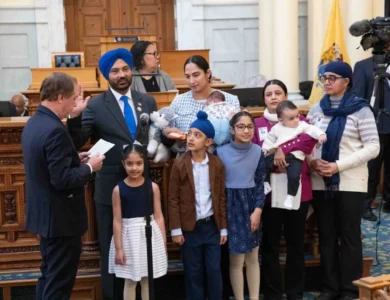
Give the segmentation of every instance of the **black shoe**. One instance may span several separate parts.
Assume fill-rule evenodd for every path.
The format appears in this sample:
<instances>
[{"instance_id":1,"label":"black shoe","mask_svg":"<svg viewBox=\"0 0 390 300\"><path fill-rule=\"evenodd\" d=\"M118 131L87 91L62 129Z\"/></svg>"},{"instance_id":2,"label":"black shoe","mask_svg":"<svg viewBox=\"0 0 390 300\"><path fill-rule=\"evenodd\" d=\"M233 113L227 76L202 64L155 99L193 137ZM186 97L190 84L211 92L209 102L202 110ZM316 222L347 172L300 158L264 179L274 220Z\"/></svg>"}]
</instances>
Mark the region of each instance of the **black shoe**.
<instances>
[{"instance_id":1,"label":"black shoe","mask_svg":"<svg viewBox=\"0 0 390 300\"><path fill-rule=\"evenodd\" d=\"M368 209L365 209L362 217L364 220L371 221L377 221L377 216L372 212L371 208L366 208Z\"/></svg>"},{"instance_id":2,"label":"black shoe","mask_svg":"<svg viewBox=\"0 0 390 300\"><path fill-rule=\"evenodd\" d=\"M338 298L335 296L329 295L331 294L321 292L316 298L316 300L334 300Z\"/></svg>"}]
</instances>

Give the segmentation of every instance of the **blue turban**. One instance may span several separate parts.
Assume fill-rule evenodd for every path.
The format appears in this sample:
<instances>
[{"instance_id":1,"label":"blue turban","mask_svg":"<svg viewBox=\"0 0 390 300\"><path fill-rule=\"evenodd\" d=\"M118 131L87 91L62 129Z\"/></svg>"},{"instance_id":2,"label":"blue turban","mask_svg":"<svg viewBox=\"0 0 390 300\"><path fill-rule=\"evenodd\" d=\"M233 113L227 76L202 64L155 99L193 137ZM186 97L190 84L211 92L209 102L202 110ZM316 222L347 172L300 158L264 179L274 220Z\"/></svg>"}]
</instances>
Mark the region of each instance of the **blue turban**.
<instances>
[{"instance_id":1,"label":"blue turban","mask_svg":"<svg viewBox=\"0 0 390 300\"><path fill-rule=\"evenodd\" d=\"M100 58L99 63L99 67L100 71L105 78L107 80L108 80L109 74L112 67L117 60L120 59L127 63L130 68L133 69L133 57L130 51L124 48L116 48L118 49L111 50L107 52L102 56Z\"/></svg>"},{"instance_id":2,"label":"blue turban","mask_svg":"<svg viewBox=\"0 0 390 300\"><path fill-rule=\"evenodd\" d=\"M332 61L325 66L325 68L324 72L331 72L336 74L344 78L349 78L350 81L349 86L352 86L352 82L353 72L351 66L347 63L340 61Z\"/></svg>"}]
</instances>

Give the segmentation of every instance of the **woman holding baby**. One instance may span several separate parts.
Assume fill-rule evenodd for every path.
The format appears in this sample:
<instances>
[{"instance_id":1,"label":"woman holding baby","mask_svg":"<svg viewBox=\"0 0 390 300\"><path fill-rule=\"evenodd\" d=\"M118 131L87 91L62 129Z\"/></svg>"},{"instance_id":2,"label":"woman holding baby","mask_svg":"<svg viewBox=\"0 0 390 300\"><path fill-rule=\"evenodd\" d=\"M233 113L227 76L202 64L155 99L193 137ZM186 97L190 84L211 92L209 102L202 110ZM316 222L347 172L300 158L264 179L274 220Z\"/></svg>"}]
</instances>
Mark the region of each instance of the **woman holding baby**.
<instances>
[{"instance_id":1,"label":"woman holding baby","mask_svg":"<svg viewBox=\"0 0 390 300\"><path fill-rule=\"evenodd\" d=\"M283 286L282 282L284 282L285 292L289 300L294 300L302 297L304 286L305 271L304 250L304 238L306 218L308 211L310 201L312 197L309 168L306 162L303 162L301 174L301 202L298 210L290 210L272 207L269 194L263 209L262 217L263 229L263 235L261 252L262 260L262 271L265 284L265 299L281 300L283 293ZM255 119L255 134L253 142L262 146L268 134L271 130L279 121L275 110L280 102L287 101L287 88L284 83L279 80L270 80L265 85L263 90L266 107L263 117ZM273 161L275 168L280 171L285 172L287 166L286 157L289 153L296 151L301 151L309 155L317 140L306 134L301 134L298 138L279 147L276 151ZM282 228L286 240L287 256L284 280L282 280L282 275L280 269L279 257Z\"/></svg>"},{"instance_id":2,"label":"woman holding baby","mask_svg":"<svg viewBox=\"0 0 390 300\"><path fill-rule=\"evenodd\" d=\"M206 104L206 101L209 96L214 90L211 85L212 74L210 69L209 64L205 58L199 55L194 55L187 59L184 65L184 71L190 91L179 95L173 100L170 106L178 116L175 120L174 125L175 128L168 128L164 130L164 133L167 137L171 132L180 133L186 133L188 130L190 125L196 118L198 111L202 110ZM233 105L238 111L240 108L238 97L221 91L225 98L226 103Z\"/></svg>"}]
</instances>

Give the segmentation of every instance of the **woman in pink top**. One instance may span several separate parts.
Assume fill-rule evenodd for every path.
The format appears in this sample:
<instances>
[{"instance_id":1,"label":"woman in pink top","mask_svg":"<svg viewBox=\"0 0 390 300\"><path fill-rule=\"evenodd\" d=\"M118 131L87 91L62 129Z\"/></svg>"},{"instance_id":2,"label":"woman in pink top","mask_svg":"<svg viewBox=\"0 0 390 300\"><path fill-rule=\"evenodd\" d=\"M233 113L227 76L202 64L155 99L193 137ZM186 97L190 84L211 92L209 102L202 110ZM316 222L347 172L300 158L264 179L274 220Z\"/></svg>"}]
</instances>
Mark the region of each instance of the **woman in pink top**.
<instances>
[{"instance_id":1,"label":"woman in pink top","mask_svg":"<svg viewBox=\"0 0 390 300\"><path fill-rule=\"evenodd\" d=\"M279 256L281 232L283 227L287 251L287 257L284 280L285 291L288 300L293 300L301 298L304 288L304 274L305 270L304 251L304 239L306 218L309 206L309 202L312 198L312 192L308 166L305 161L302 168L301 182L302 186L301 204L299 210L289 210L271 207L270 198L268 194L268 200L264 206L262 215L263 231L262 248L261 252L262 258L262 267L263 277L265 281L265 291L264 295L266 300L281 300L283 294L282 275L280 271ZM284 83L278 80L270 80L265 85L263 90L265 103L267 107L263 117L255 119L255 135L252 141L261 146L270 130L278 121L276 114L276 107L281 102L287 100L287 88ZM276 170L280 169L284 171L286 164L285 155L296 150L300 150L309 155L311 150L317 141L308 135L302 134L294 140L282 145L275 154L274 164Z\"/></svg>"}]
</instances>

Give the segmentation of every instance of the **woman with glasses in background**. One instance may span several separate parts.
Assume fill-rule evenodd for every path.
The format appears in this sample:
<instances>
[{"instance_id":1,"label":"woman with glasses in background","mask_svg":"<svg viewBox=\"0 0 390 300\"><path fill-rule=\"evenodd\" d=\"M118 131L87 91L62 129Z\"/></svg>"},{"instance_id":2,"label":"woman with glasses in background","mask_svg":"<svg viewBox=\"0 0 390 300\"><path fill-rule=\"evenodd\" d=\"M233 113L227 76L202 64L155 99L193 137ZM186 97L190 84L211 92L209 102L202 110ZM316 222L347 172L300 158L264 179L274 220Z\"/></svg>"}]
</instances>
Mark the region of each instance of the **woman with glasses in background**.
<instances>
[{"instance_id":1,"label":"woman with glasses in background","mask_svg":"<svg viewBox=\"0 0 390 300\"><path fill-rule=\"evenodd\" d=\"M265 289L264 294L266 300L281 300L285 291L288 300L296 300L302 298L304 288L305 274L304 245L305 227L308 210L312 196L309 168L305 161L302 166L301 179L302 190L300 206L298 210L291 210L272 207L270 194L268 195L264 205L262 216L263 232L262 247L261 251L262 259L262 269ZM267 135L274 125L279 122L276 112L276 108L280 102L287 101L288 92L286 85L280 80L274 79L267 82L264 87L263 92L264 99L266 106L263 116L255 119L255 130L252 142L262 146ZM306 154L310 154L313 147L317 141L307 134L301 134L299 137L280 146L275 154L273 163L274 167L274 172L285 172L287 164L284 156L293 151L302 151ZM280 242L282 231L286 242L286 266L284 272L284 281L280 267ZM302 115L299 119L303 120L305 119Z\"/></svg>"},{"instance_id":2,"label":"woman with glasses in background","mask_svg":"<svg viewBox=\"0 0 390 300\"><path fill-rule=\"evenodd\" d=\"M160 55L157 50L156 45L148 41L138 41L132 46L131 51L133 56L134 64L131 89L142 93L151 92L162 92L172 90L176 90L174 83L167 73L159 69L160 60L159 59Z\"/></svg>"},{"instance_id":3,"label":"woman with glasses in background","mask_svg":"<svg viewBox=\"0 0 390 300\"><path fill-rule=\"evenodd\" d=\"M309 164L312 171L313 206L317 217L322 274L322 292L317 299L324 300L342 299L346 300L358 298L358 288L351 283L362 276L363 268L363 263L361 233L361 220L367 188L368 173L367 162L377 156L379 152L379 141L375 119L368 101L356 96L352 89L352 69L348 64L340 61L336 61L327 64L320 79L324 87L325 94L319 103L313 106L309 111L308 118L311 123L327 133L327 142L314 152Z\"/></svg>"}]
</instances>

